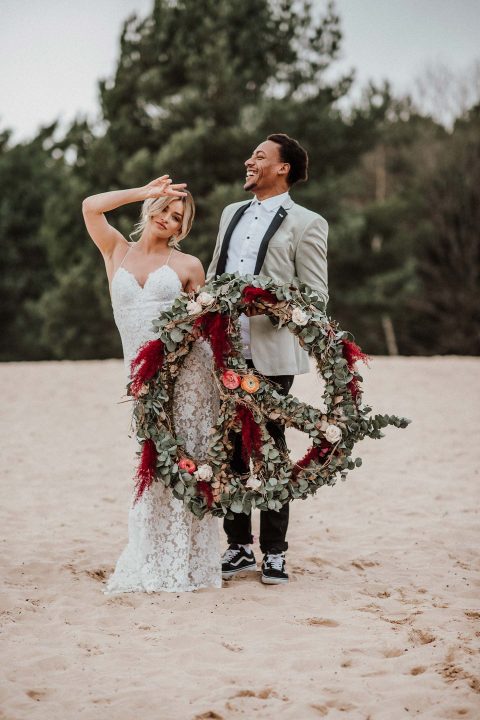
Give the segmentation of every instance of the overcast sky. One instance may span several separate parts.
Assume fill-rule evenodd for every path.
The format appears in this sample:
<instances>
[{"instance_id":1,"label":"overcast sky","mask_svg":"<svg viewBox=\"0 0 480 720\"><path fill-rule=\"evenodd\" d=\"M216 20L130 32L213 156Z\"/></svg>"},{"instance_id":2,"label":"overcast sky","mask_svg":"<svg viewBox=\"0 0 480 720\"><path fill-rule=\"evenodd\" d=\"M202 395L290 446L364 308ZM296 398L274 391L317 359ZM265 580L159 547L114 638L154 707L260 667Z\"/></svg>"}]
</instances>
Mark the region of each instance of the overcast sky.
<instances>
[{"instance_id":1,"label":"overcast sky","mask_svg":"<svg viewBox=\"0 0 480 720\"><path fill-rule=\"evenodd\" d=\"M112 74L118 54L118 40L122 22L132 11L144 15L150 10L153 0L5 0L0 0L0 127L13 129L18 140L32 136L40 124L45 124L59 117L68 122L77 114L94 116L97 109L97 80ZM341 16L344 35L343 58L335 67L338 72L355 67L359 87L370 78L377 80L388 78L398 92L411 90L415 79L428 63L441 62L459 74L480 57L480 0L336 0L336 6ZM325 7L325 0L314 0L314 4Z\"/></svg>"}]
</instances>

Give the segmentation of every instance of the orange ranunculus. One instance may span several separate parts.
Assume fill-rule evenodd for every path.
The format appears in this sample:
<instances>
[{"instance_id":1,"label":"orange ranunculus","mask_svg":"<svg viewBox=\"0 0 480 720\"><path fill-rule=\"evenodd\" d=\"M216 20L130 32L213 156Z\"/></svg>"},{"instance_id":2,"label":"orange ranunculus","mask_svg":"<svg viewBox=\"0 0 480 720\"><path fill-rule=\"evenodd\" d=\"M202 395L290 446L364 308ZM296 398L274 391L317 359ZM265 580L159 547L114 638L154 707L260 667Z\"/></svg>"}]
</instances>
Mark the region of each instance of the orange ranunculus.
<instances>
[{"instance_id":1,"label":"orange ranunculus","mask_svg":"<svg viewBox=\"0 0 480 720\"><path fill-rule=\"evenodd\" d=\"M232 370L225 370L222 375L222 382L224 386L228 389L236 389L240 384L241 378L237 373Z\"/></svg>"},{"instance_id":2,"label":"orange ranunculus","mask_svg":"<svg viewBox=\"0 0 480 720\"><path fill-rule=\"evenodd\" d=\"M248 374L243 377L241 382L241 386L243 390L251 394L257 392L260 386L260 381L256 375L252 374Z\"/></svg>"},{"instance_id":3,"label":"orange ranunculus","mask_svg":"<svg viewBox=\"0 0 480 720\"><path fill-rule=\"evenodd\" d=\"M187 458L183 458L179 461L178 465L179 469L184 470L185 470L191 474L193 474L196 469L196 467L195 463L191 460Z\"/></svg>"}]
</instances>

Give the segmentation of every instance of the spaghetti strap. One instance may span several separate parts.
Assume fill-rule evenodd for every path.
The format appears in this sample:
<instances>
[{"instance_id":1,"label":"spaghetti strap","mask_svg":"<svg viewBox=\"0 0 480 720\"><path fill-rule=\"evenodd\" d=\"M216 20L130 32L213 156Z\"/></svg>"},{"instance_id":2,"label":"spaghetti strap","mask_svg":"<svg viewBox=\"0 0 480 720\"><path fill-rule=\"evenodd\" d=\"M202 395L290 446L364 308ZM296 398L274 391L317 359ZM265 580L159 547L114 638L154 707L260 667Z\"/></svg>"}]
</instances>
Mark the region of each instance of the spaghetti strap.
<instances>
[{"instance_id":1,"label":"spaghetti strap","mask_svg":"<svg viewBox=\"0 0 480 720\"><path fill-rule=\"evenodd\" d=\"M173 247L172 247L165 263L165 266L168 266L169 264L170 259L173 252L175 248Z\"/></svg>"},{"instance_id":2,"label":"spaghetti strap","mask_svg":"<svg viewBox=\"0 0 480 720\"><path fill-rule=\"evenodd\" d=\"M122 260L119 266L119 268L123 266L124 261L126 257L130 251L131 250L131 246L129 246L125 254L124 255Z\"/></svg>"}]
</instances>

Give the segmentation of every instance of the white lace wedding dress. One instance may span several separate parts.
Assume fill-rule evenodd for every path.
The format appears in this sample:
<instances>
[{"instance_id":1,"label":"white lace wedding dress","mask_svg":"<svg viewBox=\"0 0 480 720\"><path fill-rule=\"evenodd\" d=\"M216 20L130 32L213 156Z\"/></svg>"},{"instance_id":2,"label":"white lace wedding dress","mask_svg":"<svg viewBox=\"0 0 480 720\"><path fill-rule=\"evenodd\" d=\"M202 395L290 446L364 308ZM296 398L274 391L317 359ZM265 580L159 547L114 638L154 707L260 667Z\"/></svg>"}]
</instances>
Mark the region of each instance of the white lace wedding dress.
<instances>
[{"instance_id":1,"label":"white lace wedding dress","mask_svg":"<svg viewBox=\"0 0 480 720\"><path fill-rule=\"evenodd\" d=\"M210 515L199 521L161 482L154 482L135 505L129 509L128 542L117 563L115 570L108 580L105 593L112 594L136 591L150 592L163 591L174 592L189 591L210 586L221 587L221 564L218 531L218 520ZM132 361L141 345L155 337L150 323L163 311L169 309L182 288L178 275L167 263L150 274L142 288L133 274L125 269L122 264L112 279L111 293L114 317L121 336L127 375ZM187 357L176 383L174 401L174 411L176 430L185 439L187 452L198 459L203 459L208 443L209 432L218 411L218 399L213 389L211 373L212 355L209 344L198 340Z\"/></svg>"}]
</instances>

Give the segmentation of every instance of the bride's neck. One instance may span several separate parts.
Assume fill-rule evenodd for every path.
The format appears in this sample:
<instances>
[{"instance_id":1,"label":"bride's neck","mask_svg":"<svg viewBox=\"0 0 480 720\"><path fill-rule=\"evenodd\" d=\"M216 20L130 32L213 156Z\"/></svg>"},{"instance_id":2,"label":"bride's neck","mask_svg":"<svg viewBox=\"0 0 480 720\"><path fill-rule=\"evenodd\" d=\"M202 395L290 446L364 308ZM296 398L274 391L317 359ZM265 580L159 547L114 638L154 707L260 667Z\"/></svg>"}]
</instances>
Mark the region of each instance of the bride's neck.
<instances>
[{"instance_id":1,"label":"bride's neck","mask_svg":"<svg viewBox=\"0 0 480 720\"><path fill-rule=\"evenodd\" d=\"M137 243L138 247L146 254L156 254L169 251L168 243L169 238L162 238L157 236L147 229L145 229Z\"/></svg>"}]
</instances>

